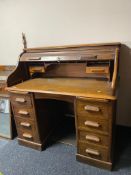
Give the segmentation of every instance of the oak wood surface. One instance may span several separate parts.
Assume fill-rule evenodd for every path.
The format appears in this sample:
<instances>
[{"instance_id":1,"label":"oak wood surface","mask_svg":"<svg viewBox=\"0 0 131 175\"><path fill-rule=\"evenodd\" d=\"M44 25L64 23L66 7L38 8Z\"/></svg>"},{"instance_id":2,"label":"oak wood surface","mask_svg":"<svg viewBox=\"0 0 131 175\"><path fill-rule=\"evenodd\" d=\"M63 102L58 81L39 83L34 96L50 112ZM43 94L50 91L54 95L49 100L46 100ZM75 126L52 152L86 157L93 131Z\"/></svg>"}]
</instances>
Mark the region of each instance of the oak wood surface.
<instances>
[{"instance_id":1,"label":"oak wood surface","mask_svg":"<svg viewBox=\"0 0 131 175\"><path fill-rule=\"evenodd\" d=\"M76 79L70 78L35 78L37 79L28 80L24 82L11 87L8 87L7 90L10 91L23 91L34 92L43 93L56 94L60 94L72 96L76 96L93 97L97 98L110 99L115 100L116 98L117 97L113 96L113 90L111 89L111 85L109 82L96 80L75 78Z\"/></svg>"}]
</instances>

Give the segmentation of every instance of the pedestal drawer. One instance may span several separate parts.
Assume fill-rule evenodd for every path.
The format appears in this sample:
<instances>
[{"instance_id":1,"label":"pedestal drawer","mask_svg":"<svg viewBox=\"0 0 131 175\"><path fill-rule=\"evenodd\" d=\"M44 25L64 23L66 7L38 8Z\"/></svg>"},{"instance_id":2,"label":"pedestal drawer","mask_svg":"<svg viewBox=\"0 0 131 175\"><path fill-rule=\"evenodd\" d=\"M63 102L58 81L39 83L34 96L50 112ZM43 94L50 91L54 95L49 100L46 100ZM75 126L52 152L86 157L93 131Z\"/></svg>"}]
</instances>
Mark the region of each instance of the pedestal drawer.
<instances>
[{"instance_id":1,"label":"pedestal drawer","mask_svg":"<svg viewBox=\"0 0 131 175\"><path fill-rule=\"evenodd\" d=\"M103 146L107 146L108 148L109 144L109 136L102 135L100 134L96 134L89 131L83 131L79 130L78 133L78 140L83 141L88 143L92 143Z\"/></svg>"},{"instance_id":2,"label":"pedestal drawer","mask_svg":"<svg viewBox=\"0 0 131 175\"><path fill-rule=\"evenodd\" d=\"M37 140L37 136L36 127L37 129L36 123L35 123L31 120L18 117L16 119L15 117L16 127L17 125L17 130L19 138L20 138L32 141L36 141Z\"/></svg>"},{"instance_id":3,"label":"pedestal drawer","mask_svg":"<svg viewBox=\"0 0 131 175\"><path fill-rule=\"evenodd\" d=\"M33 120L35 116L34 110L31 108L15 107L13 104L13 110L15 117L29 118Z\"/></svg>"},{"instance_id":4,"label":"pedestal drawer","mask_svg":"<svg viewBox=\"0 0 131 175\"><path fill-rule=\"evenodd\" d=\"M112 103L108 101L104 100L93 99L79 98L76 101L76 112L78 115L87 116L91 117L92 116L97 119L110 119L112 116Z\"/></svg>"},{"instance_id":5,"label":"pedestal drawer","mask_svg":"<svg viewBox=\"0 0 131 175\"><path fill-rule=\"evenodd\" d=\"M26 119L22 119L24 118L17 117L16 119L15 117L15 121L17 126L18 131L20 128L20 130L31 131L33 133L34 133L36 129L35 124L33 121Z\"/></svg>"},{"instance_id":6,"label":"pedestal drawer","mask_svg":"<svg viewBox=\"0 0 131 175\"><path fill-rule=\"evenodd\" d=\"M79 142L78 145L78 153L88 157L101 160L105 161L109 161L109 150L107 148L98 146L95 145L82 142Z\"/></svg>"},{"instance_id":7,"label":"pedestal drawer","mask_svg":"<svg viewBox=\"0 0 131 175\"><path fill-rule=\"evenodd\" d=\"M87 130L94 132L102 133L104 134L108 134L109 132L109 128L111 128L111 124L110 121L104 120L96 120L96 119L92 117L82 116L77 116L77 123L78 129L84 130L82 129L89 131Z\"/></svg>"},{"instance_id":8,"label":"pedestal drawer","mask_svg":"<svg viewBox=\"0 0 131 175\"><path fill-rule=\"evenodd\" d=\"M15 105L16 106L20 106L27 107L25 106L31 107L32 105L32 98L30 94L11 94L11 103Z\"/></svg>"},{"instance_id":9,"label":"pedestal drawer","mask_svg":"<svg viewBox=\"0 0 131 175\"><path fill-rule=\"evenodd\" d=\"M33 132L31 131L22 130L18 129L18 136L21 140L22 139L30 141L36 141L36 138Z\"/></svg>"}]
</instances>

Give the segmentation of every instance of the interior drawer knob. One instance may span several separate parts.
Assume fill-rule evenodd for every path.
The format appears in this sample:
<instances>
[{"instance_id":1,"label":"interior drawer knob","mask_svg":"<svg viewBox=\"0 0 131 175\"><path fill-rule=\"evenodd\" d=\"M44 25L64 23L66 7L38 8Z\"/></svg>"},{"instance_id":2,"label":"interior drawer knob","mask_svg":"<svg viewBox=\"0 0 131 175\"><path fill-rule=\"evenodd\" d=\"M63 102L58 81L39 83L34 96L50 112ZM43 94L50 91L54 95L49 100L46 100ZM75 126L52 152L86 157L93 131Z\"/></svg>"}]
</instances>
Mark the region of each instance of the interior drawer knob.
<instances>
[{"instance_id":1,"label":"interior drawer knob","mask_svg":"<svg viewBox=\"0 0 131 175\"><path fill-rule=\"evenodd\" d=\"M92 111L99 112L100 110L100 108L96 106L87 105L83 108L87 111Z\"/></svg>"},{"instance_id":2,"label":"interior drawer knob","mask_svg":"<svg viewBox=\"0 0 131 175\"><path fill-rule=\"evenodd\" d=\"M86 141L87 140L98 142L100 142L100 138L95 136L90 135L86 135L85 139L86 137Z\"/></svg>"},{"instance_id":3,"label":"interior drawer knob","mask_svg":"<svg viewBox=\"0 0 131 175\"><path fill-rule=\"evenodd\" d=\"M29 113L27 111L21 110L17 112L19 113L17 114L28 115Z\"/></svg>"},{"instance_id":4,"label":"interior drawer knob","mask_svg":"<svg viewBox=\"0 0 131 175\"><path fill-rule=\"evenodd\" d=\"M30 139L32 138L32 135L27 133L23 133L23 137Z\"/></svg>"},{"instance_id":5,"label":"interior drawer knob","mask_svg":"<svg viewBox=\"0 0 131 175\"><path fill-rule=\"evenodd\" d=\"M15 100L16 102L25 103L27 101L23 98L16 98Z\"/></svg>"},{"instance_id":6,"label":"interior drawer knob","mask_svg":"<svg viewBox=\"0 0 131 175\"><path fill-rule=\"evenodd\" d=\"M87 153L98 156L100 155L100 152L96 150L90 149L87 148L85 151Z\"/></svg>"},{"instance_id":7,"label":"interior drawer knob","mask_svg":"<svg viewBox=\"0 0 131 175\"><path fill-rule=\"evenodd\" d=\"M96 122L90 121L85 121L84 125L85 124L87 126L96 127L96 128L100 127L100 124Z\"/></svg>"},{"instance_id":8,"label":"interior drawer knob","mask_svg":"<svg viewBox=\"0 0 131 175\"><path fill-rule=\"evenodd\" d=\"M20 124L21 126L30 127L32 125L29 123L25 122L21 122Z\"/></svg>"}]
</instances>

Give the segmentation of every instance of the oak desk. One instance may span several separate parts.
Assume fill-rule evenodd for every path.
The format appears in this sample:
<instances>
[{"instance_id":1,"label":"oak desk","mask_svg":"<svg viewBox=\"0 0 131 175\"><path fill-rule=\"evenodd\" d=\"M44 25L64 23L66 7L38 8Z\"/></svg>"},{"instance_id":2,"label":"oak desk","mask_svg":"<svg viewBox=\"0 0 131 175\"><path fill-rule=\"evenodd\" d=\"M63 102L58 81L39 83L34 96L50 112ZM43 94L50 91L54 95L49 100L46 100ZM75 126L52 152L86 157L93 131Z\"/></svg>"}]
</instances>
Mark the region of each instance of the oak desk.
<instances>
[{"instance_id":1,"label":"oak desk","mask_svg":"<svg viewBox=\"0 0 131 175\"><path fill-rule=\"evenodd\" d=\"M113 131L115 124L115 104L117 98L115 94L118 63L119 43L115 44L107 44L60 47L26 49L20 57L19 64L14 73L8 78L8 91L10 92L12 108L18 133L18 140L20 144L40 150L46 147L46 143L54 129L60 125L60 122L65 114L70 111L70 105L74 114L77 146L77 155L76 153L77 160L91 164L100 167L111 169L112 167L113 141Z\"/></svg>"}]
</instances>

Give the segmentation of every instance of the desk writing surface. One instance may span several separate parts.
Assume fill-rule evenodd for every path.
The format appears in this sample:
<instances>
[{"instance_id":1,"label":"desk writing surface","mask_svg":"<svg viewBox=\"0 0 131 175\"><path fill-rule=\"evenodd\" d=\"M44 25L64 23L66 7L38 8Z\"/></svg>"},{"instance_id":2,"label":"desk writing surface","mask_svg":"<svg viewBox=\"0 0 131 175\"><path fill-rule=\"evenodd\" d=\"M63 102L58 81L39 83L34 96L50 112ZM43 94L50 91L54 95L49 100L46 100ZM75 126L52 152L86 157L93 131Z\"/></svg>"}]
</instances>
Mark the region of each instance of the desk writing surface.
<instances>
[{"instance_id":1,"label":"desk writing surface","mask_svg":"<svg viewBox=\"0 0 131 175\"><path fill-rule=\"evenodd\" d=\"M37 78L35 79L28 80L14 86L8 88L9 91L21 91L41 93L56 94L74 96L80 96L94 98L111 99L113 100L117 98L114 96L113 95L113 90L112 90L110 82L109 82L102 80L94 80L83 78Z\"/></svg>"}]
</instances>

